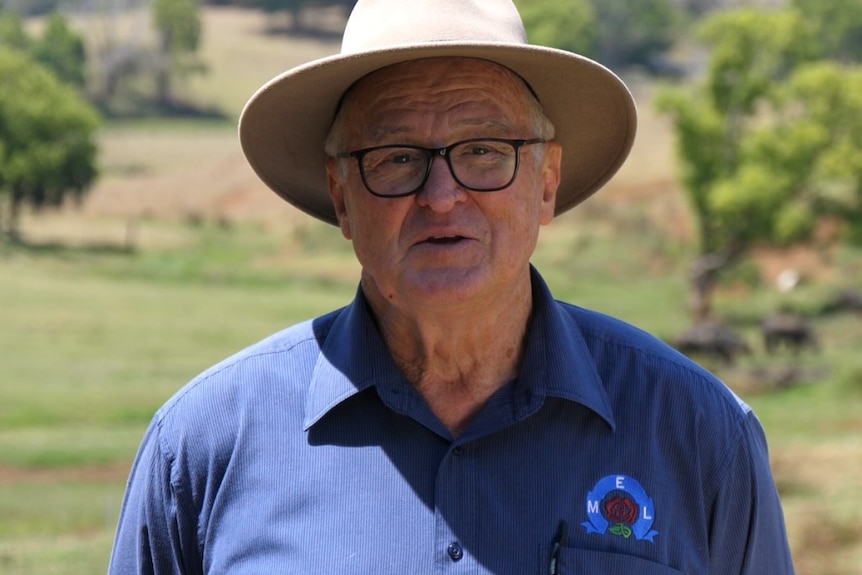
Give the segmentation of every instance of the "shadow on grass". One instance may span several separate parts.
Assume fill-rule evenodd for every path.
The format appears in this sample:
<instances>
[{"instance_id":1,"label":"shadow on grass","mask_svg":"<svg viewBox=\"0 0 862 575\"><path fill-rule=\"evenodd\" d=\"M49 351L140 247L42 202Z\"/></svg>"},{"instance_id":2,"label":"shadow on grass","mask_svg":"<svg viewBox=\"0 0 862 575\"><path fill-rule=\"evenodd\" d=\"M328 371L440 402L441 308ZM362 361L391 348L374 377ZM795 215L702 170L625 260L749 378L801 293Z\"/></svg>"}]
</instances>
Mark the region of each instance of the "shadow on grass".
<instances>
[{"instance_id":1,"label":"shadow on grass","mask_svg":"<svg viewBox=\"0 0 862 575\"><path fill-rule=\"evenodd\" d=\"M219 121L227 121L231 119L229 115L218 109L205 107L175 99L167 101L155 101L150 97L145 97L137 95L116 96L112 101L98 103L101 113L110 120L128 120L153 119Z\"/></svg>"},{"instance_id":2,"label":"shadow on grass","mask_svg":"<svg viewBox=\"0 0 862 575\"><path fill-rule=\"evenodd\" d=\"M137 250L134 244L130 243L90 242L70 244L54 241L41 242L28 240L20 237L6 239L0 241L0 255L6 255L16 252L38 256L65 257L82 255L87 256L110 255L134 255Z\"/></svg>"}]
</instances>

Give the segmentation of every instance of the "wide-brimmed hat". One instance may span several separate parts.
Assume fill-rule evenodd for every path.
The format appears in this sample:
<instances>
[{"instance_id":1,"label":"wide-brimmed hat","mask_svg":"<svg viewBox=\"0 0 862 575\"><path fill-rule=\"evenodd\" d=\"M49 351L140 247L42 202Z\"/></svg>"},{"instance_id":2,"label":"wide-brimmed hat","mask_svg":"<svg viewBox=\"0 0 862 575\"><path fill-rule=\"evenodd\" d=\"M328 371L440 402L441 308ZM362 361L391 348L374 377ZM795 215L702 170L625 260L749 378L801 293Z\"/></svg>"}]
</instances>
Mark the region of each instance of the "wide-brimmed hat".
<instances>
[{"instance_id":1,"label":"wide-brimmed hat","mask_svg":"<svg viewBox=\"0 0 862 575\"><path fill-rule=\"evenodd\" d=\"M434 57L473 57L495 62L512 70L529 84L556 129L556 140L563 145L562 176L556 202L557 215L585 200L607 182L623 163L632 146L636 130L636 108L629 90L615 74L591 59L566 51L528 44L521 17L511 0L358 0L344 30L341 53L304 64L280 74L261 87L247 102L239 121L239 141L250 164L261 180L288 202L316 218L338 225L328 191L325 167L324 143L343 93L360 78L383 67L410 60Z\"/></svg>"}]
</instances>

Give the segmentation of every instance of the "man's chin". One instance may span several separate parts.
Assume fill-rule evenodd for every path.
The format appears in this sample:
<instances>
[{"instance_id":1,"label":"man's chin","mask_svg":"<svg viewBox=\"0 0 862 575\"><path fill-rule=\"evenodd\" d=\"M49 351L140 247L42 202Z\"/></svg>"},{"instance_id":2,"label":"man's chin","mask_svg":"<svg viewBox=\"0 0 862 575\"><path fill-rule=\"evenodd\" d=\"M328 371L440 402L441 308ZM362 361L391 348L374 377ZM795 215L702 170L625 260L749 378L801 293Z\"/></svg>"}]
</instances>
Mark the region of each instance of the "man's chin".
<instances>
[{"instance_id":1,"label":"man's chin","mask_svg":"<svg viewBox=\"0 0 862 575\"><path fill-rule=\"evenodd\" d=\"M440 305L444 305L448 303L457 304L470 299L489 287L490 278L483 266L458 266L450 265L446 266L424 268L410 273L406 280L405 288L411 292L417 302L421 299Z\"/></svg>"}]
</instances>

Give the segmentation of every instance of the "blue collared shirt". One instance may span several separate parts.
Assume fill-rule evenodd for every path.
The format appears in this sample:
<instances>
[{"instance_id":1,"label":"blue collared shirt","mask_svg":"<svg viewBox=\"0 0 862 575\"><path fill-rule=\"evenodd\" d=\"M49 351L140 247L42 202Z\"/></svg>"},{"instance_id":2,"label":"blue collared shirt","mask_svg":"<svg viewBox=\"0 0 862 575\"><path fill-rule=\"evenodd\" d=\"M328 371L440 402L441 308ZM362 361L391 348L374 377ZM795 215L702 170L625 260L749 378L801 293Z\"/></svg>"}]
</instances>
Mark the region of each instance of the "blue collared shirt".
<instances>
[{"instance_id":1,"label":"blue collared shirt","mask_svg":"<svg viewBox=\"0 0 862 575\"><path fill-rule=\"evenodd\" d=\"M278 573L399 574L538 574L617 575L787 575L793 573L780 504L769 467L765 437L753 412L713 376L651 336L618 320L553 300L546 284L533 272L534 309L520 377L491 398L463 434L454 439L396 367L360 294L350 306L280 332L204 372L175 395L156 415L144 439L130 477L109 574L195 574L242 575Z\"/></svg>"}]
</instances>

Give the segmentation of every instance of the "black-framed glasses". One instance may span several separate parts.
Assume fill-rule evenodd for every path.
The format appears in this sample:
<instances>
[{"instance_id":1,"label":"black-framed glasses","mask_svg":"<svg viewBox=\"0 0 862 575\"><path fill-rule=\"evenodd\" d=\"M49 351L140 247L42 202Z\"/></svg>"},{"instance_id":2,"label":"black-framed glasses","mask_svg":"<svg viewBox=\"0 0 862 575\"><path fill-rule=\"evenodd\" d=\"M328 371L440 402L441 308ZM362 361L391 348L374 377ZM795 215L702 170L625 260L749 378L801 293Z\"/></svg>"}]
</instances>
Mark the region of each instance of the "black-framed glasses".
<instances>
[{"instance_id":1,"label":"black-framed glasses","mask_svg":"<svg viewBox=\"0 0 862 575\"><path fill-rule=\"evenodd\" d=\"M455 181L465 189L478 192L492 192L508 188L516 178L520 161L520 147L547 142L542 139L517 139L477 138L457 142L441 148L428 148L410 145L394 145L378 146L337 154L338 158L355 157L358 163L362 180L367 190L375 196L389 198L402 197L417 193L424 187L430 174L434 157L443 156Z\"/></svg>"}]
</instances>

